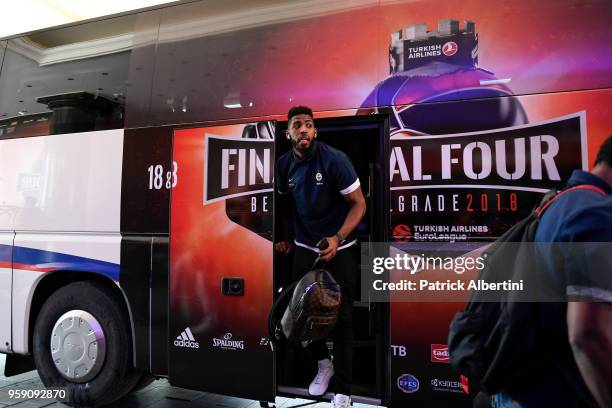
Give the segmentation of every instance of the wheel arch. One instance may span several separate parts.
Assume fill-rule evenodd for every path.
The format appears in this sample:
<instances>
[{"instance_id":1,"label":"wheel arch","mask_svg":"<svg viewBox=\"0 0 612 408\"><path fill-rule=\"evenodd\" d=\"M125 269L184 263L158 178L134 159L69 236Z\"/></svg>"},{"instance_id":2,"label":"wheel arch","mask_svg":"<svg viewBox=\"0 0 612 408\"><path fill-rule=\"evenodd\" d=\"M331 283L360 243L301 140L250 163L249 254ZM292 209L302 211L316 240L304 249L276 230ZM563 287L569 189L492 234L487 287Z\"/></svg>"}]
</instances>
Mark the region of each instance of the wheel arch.
<instances>
[{"instance_id":1,"label":"wheel arch","mask_svg":"<svg viewBox=\"0 0 612 408\"><path fill-rule=\"evenodd\" d=\"M27 340L28 352L31 353L32 349L32 336L34 325L44 303L49 296L57 290L66 285L74 282L85 281L93 281L102 283L113 291L121 300L123 309L127 312L130 325L130 334L132 345L132 363L135 367L135 358L136 354L135 345L135 336L134 321L131 309L126 295L124 291L117 282L99 273L67 270L59 270L51 273L47 273L36 285L33 290L30 306L27 330Z\"/></svg>"}]
</instances>

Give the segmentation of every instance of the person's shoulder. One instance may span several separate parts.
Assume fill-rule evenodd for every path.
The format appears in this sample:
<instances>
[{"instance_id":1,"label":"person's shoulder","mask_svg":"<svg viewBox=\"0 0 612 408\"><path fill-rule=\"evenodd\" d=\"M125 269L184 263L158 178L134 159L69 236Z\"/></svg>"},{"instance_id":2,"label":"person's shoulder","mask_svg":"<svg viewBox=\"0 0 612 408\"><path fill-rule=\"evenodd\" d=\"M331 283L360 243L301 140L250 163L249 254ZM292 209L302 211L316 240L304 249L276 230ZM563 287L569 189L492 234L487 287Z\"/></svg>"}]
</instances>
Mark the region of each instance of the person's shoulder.
<instances>
[{"instance_id":1,"label":"person's shoulder","mask_svg":"<svg viewBox=\"0 0 612 408\"><path fill-rule=\"evenodd\" d=\"M574 196L574 200L567 202L571 204L571 211L567 211L562 220L561 230L565 231L574 241L589 241L596 242L605 241L607 242L612 241L612 230L609 225L612 225L612 195L602 196L592 192L584 192L580 197Z\"/></svg>"},{"instance_id":2,"label":"person's shoulder","mask_svg":"<svg viewBox=\"0 0 612 408\"><path fill-rule=\"evenodd\" d=\"M277 167L279 168L283 168L288 166L291 160L292 156L292 152L291 149L280 156L277 160Z\"/></svg>"},{"instance_id":3,"label":"person's shoulder","mask_svg":"<svg viewBox=\"0 0 612 408\"><path fill-rule=\"evenodd\" d=\"M580 200L581 202L576 205L575 210L571 212L567 218L567 222L570 223L583 220L590 221L594 223L602 223L609 227L612 223L612 195L602 196L596 196L592 194L587 195L583 196Z\"/></svg>"}]
</instances>

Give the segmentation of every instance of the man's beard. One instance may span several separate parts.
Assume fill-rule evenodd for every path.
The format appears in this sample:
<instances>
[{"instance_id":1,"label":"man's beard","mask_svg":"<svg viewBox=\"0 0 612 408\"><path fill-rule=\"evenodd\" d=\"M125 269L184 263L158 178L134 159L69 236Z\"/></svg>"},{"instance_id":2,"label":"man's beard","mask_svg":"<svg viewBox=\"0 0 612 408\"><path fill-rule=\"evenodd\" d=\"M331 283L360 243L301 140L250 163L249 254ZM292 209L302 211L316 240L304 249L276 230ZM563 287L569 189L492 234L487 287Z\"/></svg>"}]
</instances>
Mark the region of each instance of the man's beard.
<instances>
[{"instance_id":1,"label":"man's beard","mask_svg":"<svg viewBox=\"0 0 612 408\"><path fill-rule=\"evenodd\" d=\"M307 148L301 148L299 144L299 140L296 140L292 138L290 140L293 148L298 151L304 156L302 157L309 157L311 153L315 144L315 139L312 140Z\"/></svg>"}]
</instances>

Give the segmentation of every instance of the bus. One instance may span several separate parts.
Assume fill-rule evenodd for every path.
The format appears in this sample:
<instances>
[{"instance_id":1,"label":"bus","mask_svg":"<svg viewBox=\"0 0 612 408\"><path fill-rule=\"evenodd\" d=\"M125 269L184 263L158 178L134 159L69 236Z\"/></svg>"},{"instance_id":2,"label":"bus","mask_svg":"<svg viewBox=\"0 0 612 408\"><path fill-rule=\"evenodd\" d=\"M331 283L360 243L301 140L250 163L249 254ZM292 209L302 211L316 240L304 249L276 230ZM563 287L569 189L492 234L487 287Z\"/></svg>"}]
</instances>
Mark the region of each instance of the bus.
<instances>
[{"instance_id":1,"label":"bus","mask_svg":"<svg viewBox=\"0 0 612 408\"><path fill-rule=\"evenodd\" d=\"M606 0L572 1L502 2L438 0L350 1L234 0L221 2L195 1L0 39L0 352L7 354L5 376L36 369L45 386L66 388L71 404L105 406L161 377L174 386L257 400L267 407L278 396L308 398L308 384L316 369L303 350L270 338L267 314L291 274L291 261L273 252L279 227L288 221L275 212L274 163L290 147L284 136L287 109L298 104L313 108L320 139L348 154L356 168L368 207L358 231L362 252L401 253L407 245L421 252L435 247L458 256L478 250L528 214L543 192L563 186L573 169L588 169L600 144L612 132L612 80L610 6ZM450 367L447 341L449 322L466 300L437 293L379 292L365 267L354 306L353 402L392 407L470 406L479 388ZM385 282L401 282L401 272L389 271Z\"/></svg>"}]
</instances>

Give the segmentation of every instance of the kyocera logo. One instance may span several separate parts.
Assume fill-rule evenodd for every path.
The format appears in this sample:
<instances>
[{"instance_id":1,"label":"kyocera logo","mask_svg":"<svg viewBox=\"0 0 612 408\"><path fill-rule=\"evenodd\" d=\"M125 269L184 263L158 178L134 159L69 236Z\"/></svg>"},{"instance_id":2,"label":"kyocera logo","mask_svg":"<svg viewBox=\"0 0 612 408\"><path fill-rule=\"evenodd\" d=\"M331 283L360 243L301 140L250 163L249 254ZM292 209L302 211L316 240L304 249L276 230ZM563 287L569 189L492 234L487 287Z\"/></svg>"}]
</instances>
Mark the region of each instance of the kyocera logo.
<instances>
[{"instance_id":1,"label":"kyocera logo","mask_svg":"<svg viewBox=\"0 0 612 408\"><path fill-rule=\"evenodd\" d=\"M466 377L461 376L459 381L439 379L435 378L430 381L433 391L449 392L462 393L469 394L469 386Z\"/></svg>"},{"instance_id":2,"label":"kyocera logo","mask_svg":"<svg viewBox=\"0 0 612 408\"><path fill-rule=\"evenodd\" d=\"M397 385L399 389L406 393L413 393L418 391L420 385L418 379L414 376L410 374L404 374L397 378Z\"/></svg>"},{"instance_id":3,"label":"kyocera logo","mask_svg":"<svg viewBox=\"0 0 612 408\"><path fill-rule=\"evenodd\" d=\"M204 198L204 204L239 196L272 191L274 150L273 141L266 139L242 139L222 137L207 135L206 144Z\"/></svg>"},{"instance_id":4,"label":"kyocera logo","mask_svg":"<svg viewBox=\"0 0 612 408\"><path fill-rule=\"evenodd\" d=\"M444 44L442 48L442 51L445 56L452 56L456 54L458 50L458 44L452 41L449 41Z\"/></svg>"},{"instance_id":5,"label":"kyocera logo","mask_svg":"<svg viewBox=\"0 0 612 408\"><path fill-rule=\"evenodd\" d=\"M448 345L438 344L431 344L431 361L433 362L446 363L450 363L450 358L448 349Z\"/></svg>"}]
</instances>

